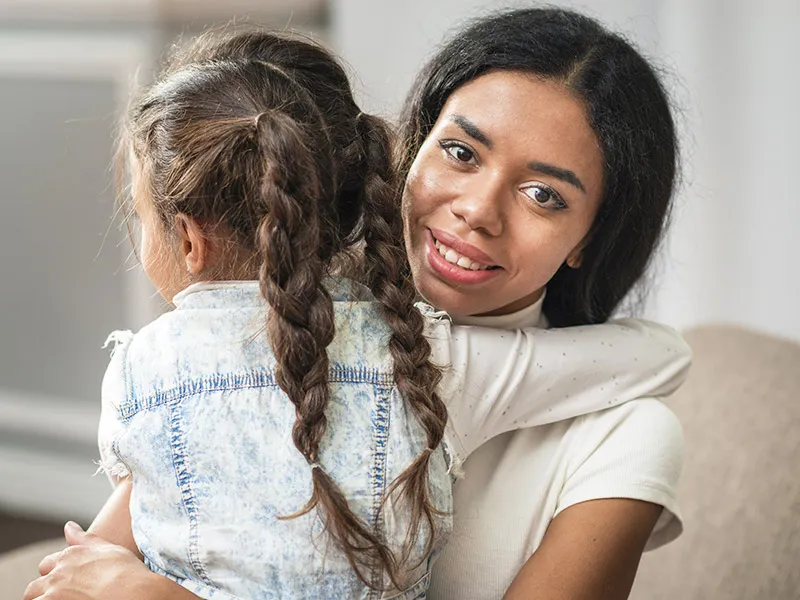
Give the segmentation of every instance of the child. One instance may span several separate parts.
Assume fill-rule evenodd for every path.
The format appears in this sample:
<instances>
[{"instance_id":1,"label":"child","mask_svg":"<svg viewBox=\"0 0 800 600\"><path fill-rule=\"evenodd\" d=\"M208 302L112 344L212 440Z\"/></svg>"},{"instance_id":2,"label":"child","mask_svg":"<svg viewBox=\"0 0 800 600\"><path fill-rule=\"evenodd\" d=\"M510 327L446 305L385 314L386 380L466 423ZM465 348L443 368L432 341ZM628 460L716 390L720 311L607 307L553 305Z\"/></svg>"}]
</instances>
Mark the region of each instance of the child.
<instances>
[{"instance_id":1,"label":"child","mask_svg":"<svg viewBox=\"0 0 800 600\"><path fill-rule=\"evenodd\" d=\"M103 468L118 481L132 480L130 513L135 541L149 567L204 598L424 598L431 562L446 540L450 528L451 484L461 461L482 442L502 432L588 413L641 396L669 393L681 381L689 360L685 344L666 327L635 321L566 330L505 331L455 326L431 309L417 310L402 241L402 224L387 127L355 106L345 73L328 52L305 40L254 31L225 37L205 36L177 58L131 110L122 147L130 156L134 209L141 223L140 257L149 279L176 308L135 334L115 334L116 345L103 385L103 408L99 436ZM558 375L577 361L593 361L580 383ZM636 358L641 371L635 375L617 369Z\"/></svg>"}]
</instances>

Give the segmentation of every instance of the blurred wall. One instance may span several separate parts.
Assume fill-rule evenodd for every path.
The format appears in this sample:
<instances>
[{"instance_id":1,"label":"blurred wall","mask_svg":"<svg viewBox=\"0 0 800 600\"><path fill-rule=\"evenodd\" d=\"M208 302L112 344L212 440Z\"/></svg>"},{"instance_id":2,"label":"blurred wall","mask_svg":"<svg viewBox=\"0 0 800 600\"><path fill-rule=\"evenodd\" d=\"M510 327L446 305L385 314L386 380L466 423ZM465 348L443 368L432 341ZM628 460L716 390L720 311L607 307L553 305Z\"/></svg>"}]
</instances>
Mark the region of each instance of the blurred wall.
<instances>
[{"instance_id":1,"label":"blurred wall","mask_svg":"<svg viewBox=\"0 0 800 600\"><path fill-rule=\"evenodd\" d=\"M135 78L146 81L168 41L181 31L194 31L238 13L277 25L305 29L331 41L350 65L365 108L394 118L418 68L445 36L469 18L503 6L527 6L528 2L488 2L484 0L407 0L400 2L365 0L237 0L233 3L175 0L0 0L0 257L0 508L89 520L109 491L103 477L91 478L100 379L109 355L99 348L110 329L139 327L161 308L133 261L125 235L112 225L113 201L110 167L115 119ZM685 179L646 314L680 327L715 321L736 322L800 340L800 267L800 204L792 176L798 157L800 74L794 66L800 56L800 4L774 0L754 4L740 0L589 0L561 4L580 8L628 34L670 72L666 80L676 100L683 139Z\"/></svg>"},{"instance_id":2,"label":"blurred wall","mask_svg":"<svg viewBox=\"0 0 800 600\"><path fill-rule=\"evenodd\" d=\"M325 27L325 0L239 0L223 3L181 0L0 0L0 257L0 509L59 518L91 519L111 489L103 476L94 477L100 382L108 360L108 350L100 349L110 330L137 329L164 308L132 256L126 234L113 219L115 193L111 168L116 122L133 86L148 81L167 44L179 33L200 30L207 24L225 22L237 14L280 27L288 26L312 31Z\"/></svg>"},{"instance_id":3,"label":"blurred wall","mask_svg":"<svg viewBox=\"0 0 800 600\"><path fill-rule=\"evenodd\" d=\"M800 71L795 67L800 56L800 3L778 0L755 3L742 0L566 0L554 4L580 9L630 36L645 53L666 69L665 80L675 100L682 135L684 179L676 204L670 234L654 272L655 280L644 314L682 328L709 322L732 322L800 340L800 194L792 176L800 157L800 112L795 109L800 92ZM441 41L468 19L502 7L535 5L524 1L495 2L483 0L409 0L387 3L364 0L335 0L331 14L332 40L353 69L365 108L395 117L416 72Z\"/></svg>"},{"instance_id":4,"label":"blurred wall","mask_svg":"<svg viewBox=\"0 0 800 600\"><path fill-rule=\"evenodd\" d=\"M103 478L92 478L99 388L108 355L101 347L110 329L139 327L156 310L139 270L129 270L129 247L113 222L114 196L110 167L116 118L136 69L151 62L157 30L140 23L87 26L50 21L40 24L31 19L23 23L0 22L0 132L0 170L2 214L0 225L0 434L0 501L7 509L37 512L80 509L93 510L109 489Z\"/></svg>"}]
</instances>

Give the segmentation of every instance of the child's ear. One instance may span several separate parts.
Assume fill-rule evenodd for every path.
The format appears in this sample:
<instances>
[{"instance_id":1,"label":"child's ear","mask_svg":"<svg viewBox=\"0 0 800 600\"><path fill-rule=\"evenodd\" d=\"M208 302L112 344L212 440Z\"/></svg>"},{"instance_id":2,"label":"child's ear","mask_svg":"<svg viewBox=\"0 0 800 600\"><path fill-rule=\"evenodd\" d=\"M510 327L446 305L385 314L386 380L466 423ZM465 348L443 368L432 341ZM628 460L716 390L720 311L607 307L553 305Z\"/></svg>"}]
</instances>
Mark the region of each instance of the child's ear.
<instances>
[{"instance_id":1,"label":"child's ear","mask_svg":"<svg viewBox=\"0 0 800 600\"><path fill-rule=\"evenodd\" d=\"M206 267L208 256L208 241L202 228L197 219L179 212L175 217L175 229L177 233L179 241L180 257L184 260L188 273L192 276L196 276L203 272Z\"/></svg>"}]
</instances>

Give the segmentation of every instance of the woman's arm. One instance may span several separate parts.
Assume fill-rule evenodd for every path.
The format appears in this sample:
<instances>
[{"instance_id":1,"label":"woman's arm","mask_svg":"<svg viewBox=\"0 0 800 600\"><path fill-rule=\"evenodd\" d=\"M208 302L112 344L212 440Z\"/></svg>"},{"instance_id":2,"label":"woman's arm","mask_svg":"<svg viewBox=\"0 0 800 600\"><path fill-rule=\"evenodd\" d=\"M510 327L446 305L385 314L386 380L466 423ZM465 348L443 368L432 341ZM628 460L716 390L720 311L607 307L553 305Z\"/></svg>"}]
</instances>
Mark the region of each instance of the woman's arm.
<instances>
[{"instance_id":1,"label":"woman's arm","mask_svg":"<svg viewBox=\"0 0 800 600\"><path fill-rule=\"evenodd\" d=\"M111 598L115 600L199 600L196 596L178 584L164 577L151 572L136 555L121 546L108 543L94 534L83 532L76 524L68 523L65 529L65 536L70 546L64 550L45 557L39 565L41 577L29 584L24 593L23 600L40 600L44 598L51 600L107 600Z\"/></svg>"},{"instance_id":2,"label":"woman's arm","mask_svg":"<svg viewBox=\"0 0 800 600\"><path fill-rule=\"evenodd\" d=\"M69 547L63 551L52 554L43 559L39 566L41 577L31 583L26 590L23 600L34 600L45 596L57 600L71 600L78 597L84 600L106 600L111 597L117 600L197 600L198 597L170 579L151 572L142 562L142 557L133 539L129 506L132 483L129 477L119 481L110 497L93 522L88 532L84 532L75 524L69 522L65 528L65 537Z\"/></svg>"},{"instance_id":3,"label":"woman's arm","mask_svg":"<svg viewBox=\"0 0 800 600\"><path fill-rule=\"evenodd\" d=\"M626 499L607 499L584 502L567 508L552 521L539 547L522 568L504 596L504 600L526 600L530 598L546 598L550 600L624 600L628 598L644 547L662 511L662 507L648 502Z\"/></svg>"},{"instance_id":4,"label":"woman's arm","mask_svg":"<svg viewBox=\"0 0 800 600\"><path fill-rule=\"evenodd\" d=\"M659 519L663 515L658 543L667 541L681 531L676 495L683 455L683 437L680 424L674 414L663 404L650 398L628 403L612 410L583 417L576 423L568 451L566 478L561 484L556 514L550 523L539 546L518 573L506 594L506 600L538 597L559 600L623 600L628 598L641 555Z\"/></svg>"}]
</instances>

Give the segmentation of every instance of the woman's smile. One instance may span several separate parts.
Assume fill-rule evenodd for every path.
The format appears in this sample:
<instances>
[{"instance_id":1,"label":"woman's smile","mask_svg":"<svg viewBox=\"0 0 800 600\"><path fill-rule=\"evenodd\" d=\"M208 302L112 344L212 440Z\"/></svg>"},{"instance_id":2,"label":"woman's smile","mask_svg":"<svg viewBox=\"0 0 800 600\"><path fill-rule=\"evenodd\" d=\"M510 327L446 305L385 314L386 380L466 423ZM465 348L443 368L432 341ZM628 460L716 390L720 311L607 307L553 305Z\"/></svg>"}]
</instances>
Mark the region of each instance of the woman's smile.
<instances>
[{"instance_id":1,"label":"woman's smile","mask_svg":"<svg viewBox=\"0 0 800 600\"><path fill-rule=\"evenodd\" d=\"M449 98L410 169L404 193L407 247L415 285L429 303L454 315L502 314L520 309L539 298L545 285L565 262L580 264L580 252L599 206L602 183L602 161L598 141L588 121L584 106L560 83L539 80L516 71L485 74L457 89Z\"/></svg>"},{"instance_id":2,"label":"woman's smile","mask_svg":"<svg viewBox=\"0 0 800 600\"><path fill-rule=\"evenodd\" d=\"M477 248L460 240L456 236L440 230L429 230L426 248L427 252L428 266L442 279L458 284L468 285L481 284L491 280L499 275L502 270L491 258Z\"/></svg>"}]
</instances>

